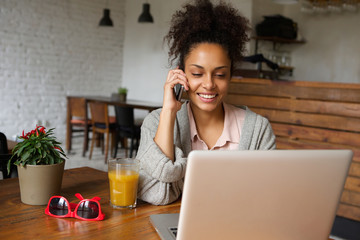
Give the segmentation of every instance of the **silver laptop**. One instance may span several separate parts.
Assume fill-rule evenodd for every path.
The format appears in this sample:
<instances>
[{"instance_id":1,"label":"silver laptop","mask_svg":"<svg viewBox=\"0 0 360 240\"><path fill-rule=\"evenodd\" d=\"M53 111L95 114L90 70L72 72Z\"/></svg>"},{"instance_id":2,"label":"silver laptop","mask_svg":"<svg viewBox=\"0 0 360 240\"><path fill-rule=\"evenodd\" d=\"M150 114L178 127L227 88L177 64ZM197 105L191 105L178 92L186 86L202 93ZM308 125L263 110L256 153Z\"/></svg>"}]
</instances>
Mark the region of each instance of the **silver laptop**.
<instances>
[{"instance_id":1,"label":"silver laptop","mask_svg":"<svg viewBox=\"0 0 360 240\"><path fill-rule=\"evenodd\" d=\"M328 239L353 154L351 150L274 150L270 151L194 151L189 154L180 214L159 214L150 216L150 220L162 239L174 239L177 234L176 240L207 239L278 239Z\"/></svg>"}]
</instances>

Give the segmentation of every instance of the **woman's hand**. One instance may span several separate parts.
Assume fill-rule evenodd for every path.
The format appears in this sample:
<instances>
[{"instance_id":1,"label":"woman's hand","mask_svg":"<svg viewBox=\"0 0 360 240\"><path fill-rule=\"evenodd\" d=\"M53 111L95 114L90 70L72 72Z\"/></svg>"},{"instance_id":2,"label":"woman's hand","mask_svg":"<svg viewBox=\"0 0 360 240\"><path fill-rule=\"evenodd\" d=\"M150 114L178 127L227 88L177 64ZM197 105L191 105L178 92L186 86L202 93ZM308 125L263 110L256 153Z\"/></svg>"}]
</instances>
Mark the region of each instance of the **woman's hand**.
<instances>
[{"instance_id":1,"label":"woman's hand","mask_svg":"<svg viewBox=\"0 0 360 240\"><path fill-rule=\"evenodd\" d=\"M170 70L168 73L167 79L164 86L164 88L163 109L166 110L173 112L177 112L181 107L181 102L177 101L174 92L174 88L176 84L180 84L185 87L185 91L189 89L188 79L187 81L186 74L181 69L177 68L176 69Z\"/></svg>"},{"instance_id":2,"label":"woman's hand","mask_svg":"<svg viewBox=\"0 0 360 240\"><path fill-rule=\"evenodd\" d=\"M155 142L161 150L167 157L173 161L175 161L174 150L174 145L173 141L174 135L174 128L176 113L180 110L181 106L181 102L177 101L174 92L174 88L176 84L180 84L184 86L185 90L189 89L188 81L184 72L178 68L169 71L166 82L164 86L164 94L163 105L160 116L158 128L154 140Z\"/></svg>"}]
</instances>

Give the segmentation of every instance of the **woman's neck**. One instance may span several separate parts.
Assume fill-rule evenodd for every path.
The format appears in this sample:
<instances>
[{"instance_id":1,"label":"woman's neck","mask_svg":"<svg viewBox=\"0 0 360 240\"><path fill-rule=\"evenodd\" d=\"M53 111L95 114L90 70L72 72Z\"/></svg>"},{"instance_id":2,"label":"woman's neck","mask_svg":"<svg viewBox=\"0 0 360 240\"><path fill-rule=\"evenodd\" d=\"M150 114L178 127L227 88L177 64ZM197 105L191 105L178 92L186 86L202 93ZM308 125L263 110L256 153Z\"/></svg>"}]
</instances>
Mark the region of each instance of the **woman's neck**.
<instances>
[{"instance_id":1,"label":"woman's neck","mask_svg":"<svg viewBox=\"0 0 360 240\"><path fill-rule=\"evenodd\" d=\"M220 104L217 108L210 112L208 111L204 111L196 107L190 102L190 107L195 121L197 126L200 125L205 126L203 125L207 125L210 123L219 122L223 122L224 120L225 113L224 112L223 104Z\"/></svg>"},{"instance_id":2,"label":"woman's neck","mask_svg":"<svg viewBox=\"0 0 360 240\"><path fill-rule=\"evenodd\" d=\"M220 137L224 127L224 123L225 113L223 108L223 104L219 105L214 111L208 112L195 107L190 103L191 110L193 115L196 126L197 132L200 137L207 145L211 149L214 145L219 137Z\"/></svg>"}]
</instances>

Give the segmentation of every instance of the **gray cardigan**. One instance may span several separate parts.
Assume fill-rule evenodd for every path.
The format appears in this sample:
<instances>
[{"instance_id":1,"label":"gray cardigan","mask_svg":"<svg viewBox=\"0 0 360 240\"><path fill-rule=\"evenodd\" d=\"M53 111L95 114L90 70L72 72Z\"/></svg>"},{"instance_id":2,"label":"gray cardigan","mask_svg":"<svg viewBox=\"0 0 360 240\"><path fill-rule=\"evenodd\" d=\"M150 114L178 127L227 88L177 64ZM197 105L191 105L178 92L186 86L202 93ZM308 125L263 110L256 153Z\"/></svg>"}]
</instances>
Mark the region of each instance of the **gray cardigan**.
<instances>
[{"instance_id":1,"label":"gray cardigan","mask_svg":"<svg viewBox=\"0 0 360 240\"><path fill-rule=\"evenodd\" d=\"M159 121L161 109L157 109L146 116L141 128L141 139L136 159L140 159L140 174L139 181L138 198L155 205L163 205L168 204L178 199L182 192L187 161L187 157L191 150L191 145L190 128L186 104L183 104L176 117L174 131L175 161L173 162L165 156L154 141ZM276 147L275 142L275 137L271 127L267 119L253 112L246 107L243 107L246 111L243 127L241 133L239 145L239 150L255 150L259 149L264 150L274 149Z\"/></svg>"}]
</instances>

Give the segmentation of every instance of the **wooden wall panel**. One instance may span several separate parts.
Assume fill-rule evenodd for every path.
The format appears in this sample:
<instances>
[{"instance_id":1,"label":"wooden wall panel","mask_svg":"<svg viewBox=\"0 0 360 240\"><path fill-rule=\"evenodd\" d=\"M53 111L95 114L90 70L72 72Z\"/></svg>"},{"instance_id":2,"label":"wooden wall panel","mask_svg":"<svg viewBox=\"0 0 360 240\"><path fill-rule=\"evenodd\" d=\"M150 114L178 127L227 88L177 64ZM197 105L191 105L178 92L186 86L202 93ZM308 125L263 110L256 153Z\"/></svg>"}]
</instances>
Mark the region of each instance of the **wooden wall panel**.
<instances>
[{"instance_id":1,"label":"wooden wall panel","mask_svg":"<svg viewBox=\"0 0 360 240\"><path fill-rule=\"evenodd\" d=\"M354 162L352 162L352 163L349 170L349 176L351 176L360 177L360 163ZM360 206L360 201L359 204Z\"/></svg>"},{"instance_id":2,"label":"wooden wall panel","mask_svg":"<svg viewBox=\"0 0 360 240\"><path fill-rule=\"evenodd\" d=\"M335 88L317 87L295 86L290 83L292 82L279 82L273 81L272 83L266 85L254 83L243 83L239 84L234 82L230 83L229 94L244 94L248 95L269 96L273 96L294 98L314 100L339 101L342 102L355 102L359 103L360 101L359 89L347 88Z\"/></svg>"},{"instance_id":3,"label":"wooden wall panel","mask_svg":"<svg viewBox=\"0 0 360 240\"><path fill-rule=\"evenodd\" d=\"M341 117L339 116L326 115L307 113L302 113L285 111L277 110L272 110L257 108L251 108L251 110L267 118L271 122L288 123L306 126L339 130L351 131L360 132L360 118Z\"/></svg>"},{"instance_id":4,"label":"wooden wall panel","mask_svg":"<svg viewBox=\"0 0 360 240\"><path fill-rule=\"evenodd\" d=\"M344 217L355 220L360 221L360 84L329 83L319 82L283 81L275 81L260 79L238 79L234 78L230 84L229 93L226 99L227 102L236 105L245 105L255 112L269 119L276 136L277 149L351 149L354 154L353 158L345 184L337 214Z\"/></svg>"},{"instance_id":5,"label":"wooden wall panel","mask_svg":"<svg viewBox=\"0 0 360 240\"><path fill-rule=\"evenodd\" d=\"M356 147L360 146L360 133L347 132L335 130L323 129L318 128L314 127L308 127L290 124L276 123L271 123L272 128L276 136L287 137L291 139L301 139L310 140L328 143L333 143L343 145L355 146Z\"/></svg>"},{"instance_id":6,"label":"wooden wall panel","mask_svg":"<svg viewBox=\"0 0 360 240\"><path fill-rule=\"evenodd\" d=\"M227 102L236 105L244 105L250 107L262 108L266 109L287 110L295 112L315 113L339 116L360 117L360 105L355 103L334 102L309 100L297 99L259 96L243 95L229 94L227 97Z\"/></svg>"},{"instance_id":7,"label":"wooden wall panel","mask_svg":"<svg viewBox=\"0 0 360 240\"><path fill-rule=\"evenodd\" d=\"M337 211L337 215L343 217L352 219L358 221L360 221L360 208L355 206L345 204L341 203L340 203Z\"/></svg>"},{"instance_id":8,"label":"wooden wall panel","mask_svg":"<svg viewBox=\"0 0 360 240\"><path fill-rule=\"evenodd\" d=\"M360 193L360 178L356 177L348 176L350 177L347 177L345 184L344 189L351 191L358 192Z\"/></svg>"},{"instance_id":9,"label":"wooden wall panel","mask_svg":"<svg viewBox=\"0 0 360 240\"><path fill-rule=\"evenodd\" d=\"M353 161L355 162L359 162L360 164L360 147L356 147L343 145L340 145L328 143L319 142L304 140L295 140L287 138L281 137L277 137L276 139L277 149L348 149L352 150L354 154L353 157Z\"/></svg>"},{"instance_id":10,"label":"wooden wall panel","mask_svg":"<svg viewBox=\"0 0 360 240\"><path fill-rule=\"evenodd\" d=\"M340 202L341 201L342 203L346 203L346 204L360 207L360 193L355 192L347 190L344 190L342 194Z\"/></svg>"}]
</instances>

